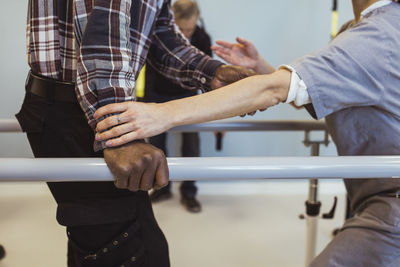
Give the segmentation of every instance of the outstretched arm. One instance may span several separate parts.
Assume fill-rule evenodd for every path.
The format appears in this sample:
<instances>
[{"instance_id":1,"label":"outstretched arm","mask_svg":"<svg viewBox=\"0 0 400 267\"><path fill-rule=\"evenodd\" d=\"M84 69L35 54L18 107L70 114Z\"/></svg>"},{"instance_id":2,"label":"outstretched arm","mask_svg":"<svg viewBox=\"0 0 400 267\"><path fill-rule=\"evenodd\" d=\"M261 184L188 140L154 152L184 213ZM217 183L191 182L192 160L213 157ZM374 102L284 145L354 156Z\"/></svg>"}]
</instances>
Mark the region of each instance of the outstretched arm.
<instances>
[{"instance_id":1,"label":"outstretched arm","mask_svg":"<svg viewBox=\"0 0 400 267\"><path fill-rule=\"evenodd\" d=\"M101 117L107 114L121 112L122 114L109 117L98 124L96 130L100 133L96 136L97 140L107 140L107 146L117 146L131 141L156 135L176 126L222 119L248 113L261 109L266 109L281 102L285 102L287 98L290 85L291 72L283 69L275 72L269 75L261 75L253 76L211 92L205 94L159 104L151 104L128 102L121 104L112 104L102 108L96 112L95 117Z\"/></svg>"},{"instance_id":2,"label":"outstretched arm","mask_svg":"<svg viewBox=\"0 0 400 267\"><path fill-rule=\"evenodd\" d=\"M236 39L237 43L231 43L224 41L216 41L217 45L211 47L215 54L229 63L235 65L250 68L254 70L259 74L269 74L275 71L275 68L272 66L263 58L261 56L253 43L243 38L237 37Z\"/></svg>"}]
</instances>

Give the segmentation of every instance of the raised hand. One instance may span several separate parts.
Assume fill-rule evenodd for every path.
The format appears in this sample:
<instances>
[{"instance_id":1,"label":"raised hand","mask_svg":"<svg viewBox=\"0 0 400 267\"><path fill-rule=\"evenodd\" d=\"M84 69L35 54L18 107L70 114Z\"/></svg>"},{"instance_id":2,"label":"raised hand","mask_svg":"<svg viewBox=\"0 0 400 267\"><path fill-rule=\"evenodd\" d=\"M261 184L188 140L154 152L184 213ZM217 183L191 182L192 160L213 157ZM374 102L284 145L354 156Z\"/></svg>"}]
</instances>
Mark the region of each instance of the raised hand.
<instances>
[{"instance_id":1,"label":"raised hand","mask_svg":"<svg viewBox=\"0 0 400 267\"><path fill-rule=\"evenodd\" d=\"M268 74L273 72L276 70L266 61L261 57L257 49L253 43L243 38L236 37L236 41L239 43L231 43L224 41L216 41L217 45L212 46L211 48L215 53L215 54L231 64L244 67L253 69L259 74Z\"/></svg>"},{"instance_id":2,"label":"raised hand","mask_svg":"<svg viewBox=\"0 0 400 267\"><path fill-rule=\"evenodd\" d=\"M169 174L167 162L164 153L160 150L149 144L138 142L133 142L126 145L115 148L108 148L104 150L104 158L110 170L114 176L115 181L114 182L116 187L120 189L127 189L131 191L147 191L153 188L156 189L160 189L168 184Z\"/></svg>"},{"instance_id":3,"label":"raised hand","mask_svg":"<svg viewBox=\"0 0 400 267\"><path fill-rule=\"evenodd\" d=\"M236 39L238 43L231 43L224 41L218 41L215 43L219 46L213 46L211 47L215 54L226 61L231 64L245 67L255 69L257 65L257 61L259 58L259 54L256 48L252 43L247 40L238 37Z\"/></svg>"}]
</instances>

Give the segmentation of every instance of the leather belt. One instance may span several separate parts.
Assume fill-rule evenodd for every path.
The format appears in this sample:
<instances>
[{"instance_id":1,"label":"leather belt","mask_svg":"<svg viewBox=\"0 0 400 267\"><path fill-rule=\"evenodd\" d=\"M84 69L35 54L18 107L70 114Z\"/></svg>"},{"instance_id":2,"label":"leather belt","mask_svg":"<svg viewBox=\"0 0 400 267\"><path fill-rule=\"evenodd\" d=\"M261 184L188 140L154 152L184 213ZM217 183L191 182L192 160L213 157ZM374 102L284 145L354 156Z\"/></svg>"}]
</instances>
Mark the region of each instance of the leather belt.
<instances>
[{"instance_id":1,"label":"leather belt","mask_svg":"<svg viewBox=\"0 0 400 267\"><path fill-rule=\"evenodd\" d=\"M26 91L38 96L45 98L50 101L55 102L63 102L78 103L75 91L75 83L70 83L59 81L41 76L36 75L30 72L29 73L26 82L25 87Z\"/></svg>"}]
</instances>

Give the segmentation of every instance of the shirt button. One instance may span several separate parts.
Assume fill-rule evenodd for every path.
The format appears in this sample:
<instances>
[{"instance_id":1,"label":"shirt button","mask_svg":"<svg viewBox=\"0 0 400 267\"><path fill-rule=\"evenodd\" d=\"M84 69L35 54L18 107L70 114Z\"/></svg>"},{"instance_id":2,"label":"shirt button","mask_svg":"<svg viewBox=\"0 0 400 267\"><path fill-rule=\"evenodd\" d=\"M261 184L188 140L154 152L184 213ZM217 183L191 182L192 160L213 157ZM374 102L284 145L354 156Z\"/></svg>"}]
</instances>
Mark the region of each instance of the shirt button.
<instances>
[{"instance_id":1,"label":"shirt button","mask_svg":"<svg viewBox=\"0 0 400 267\"><path fill-rule=\"evenodd\" d=\"M119 245L118 244L118 241L114 241L113 244L115 246Z\"/></svg>"},{"instance_id":2,"label":"shirt button","mask_svg":"<svg viewBox=\"0 0 400 267\"><path fill-rule=\"evenodd\" d=\"M200 80L201 83L204 84L207 82L207 79L204 77L203 76Z\"/></svg>"},{"instance_id":3,"label":"shirt button","mask_svg":"<svg viewBox=\"0 0 400 267\"><path fill-rule=\"evenodd\" d=\"M133 262L137 261L136 260L136 257L132 257L131 260Z\"/></svg>"},{"instance_id":4,"label":"shirt button","mask_svg":"<svg viewBox=\"0 0 400 267\"><path fill-rule=\"evenodd\" d=\"M123 235L126 239L128 237L128 233L124 233Z\"/></svg>"},{"instance_id":5,"label":"shirt button","mask_svg":"<svg viewBox=\"0 0 400 267\"><path fill-rule=\"evenodd\" d=\"M103 248L103 252L106 253L108 252L108 248Z\"/></svg>"}]
</instances>

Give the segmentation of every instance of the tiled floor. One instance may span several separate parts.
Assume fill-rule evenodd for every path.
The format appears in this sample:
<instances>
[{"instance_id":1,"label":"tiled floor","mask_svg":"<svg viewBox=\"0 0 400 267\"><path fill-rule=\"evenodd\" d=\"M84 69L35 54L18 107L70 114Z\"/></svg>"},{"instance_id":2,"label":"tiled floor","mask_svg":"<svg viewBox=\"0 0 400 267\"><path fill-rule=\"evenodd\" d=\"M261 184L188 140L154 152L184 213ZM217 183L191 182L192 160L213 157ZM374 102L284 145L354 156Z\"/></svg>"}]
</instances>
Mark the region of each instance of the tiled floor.
<instances>
[{"instance_id":1,"label":"tiled floor","mask_svg":"<svg viewBox=\"0 0 400 267\"><path fill-rule=\"evenodd\" d=\"M172 267L262 267L266 266L279 267L303 266L305 246L305 221L299 220L298 215L304 211L304 201L307 195L301 190L295 194L282 188L281 193L241 195L234 195L226 193L219 195L211 194L198 196L203 206L203 212L199 214L190 214L181 207L177 194L172 199L154 206L157 218L169 241ZM55 223L55 204L44 184L21 184L0 184L0 243L6 247L7 257L0 263L0 267L65 267L66 240L63 228ZM331 232L336 227L340 226L343 220L344 194L340 194L337 215L334 220L320 222L318 236L318 251L329 241ZM324 204L323 211L329 210L333 199L333 195L323 195L321 198ZM218 190L224 189L222 184L207 184ZM274 188L274 183L263 182L263 186Z\"/></svg>"}]
</instances>

